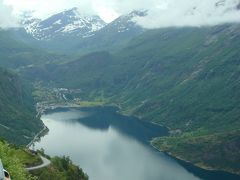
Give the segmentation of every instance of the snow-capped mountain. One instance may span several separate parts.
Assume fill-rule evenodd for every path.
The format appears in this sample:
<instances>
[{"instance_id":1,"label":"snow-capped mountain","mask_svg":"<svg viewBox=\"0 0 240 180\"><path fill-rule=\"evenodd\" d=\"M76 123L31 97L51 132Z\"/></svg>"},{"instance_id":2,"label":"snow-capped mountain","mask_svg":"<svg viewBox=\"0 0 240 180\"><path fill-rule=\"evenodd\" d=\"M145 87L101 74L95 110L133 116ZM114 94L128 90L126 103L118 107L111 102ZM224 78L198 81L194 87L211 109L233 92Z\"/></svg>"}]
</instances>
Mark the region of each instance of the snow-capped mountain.
<instances>
[{"instance_id":1,"label":"snow-capped mountain","mask_svg":"<svg viewBox=\"0 0 240 180\"><path fill-rule=\"evenodd\" d=\"M123 33L129 31L142 31L142 28L138 25L137 24L134 19L137 17L143 17L147 15L147 11L143 10L145 11L133 11L128 14L123 15L119 17L105 27L102 31L109 31L113 32L114 31L119 33Z\"/></svg>"},{"instance_id":2,"label":"snow-capped mountain","mask_svg":"<svg viewBox=\"0 0 240 180\"><path fill-rule=\"evenodd\" d=\"M107 25L100 17L96 16L85 16L79 13L77 9L75 8L54 15L44 20L34 18L31 14L27 13L22 17L22 22L24 29L18 29L13 31L14 35L26 43L32 45L36 45L44 50L63 53L69 52L99 50L107 50L116 48L120 45L129 41L144 31L144 29L135 22L135 17L141 17L146 15L146 11L135 11L121 16L116 19Z\"/></svg>"},{"instance_id":3,"label":"snow-capped mountain","mask_svg":"<svg viewBox=\"0 0 240 180\"><path fill-rule=\"evenodd\" d=\"M113 49L119 47L119 45L123 44L129 41L140 34L145 31L145 29L138 25L134 18L138 17L146 16L148 11L133 11L131 12L123 15L119 17L95 33L94 36L84 39L80 42L77 43L77 47L83 49L85 48L90 49L100 50Z\"/></svg>"},{"instance_id":4,"label":"snow-capped mountain","mask_svg":"<svg viewBox=\"0 0 240 180\"><path fill-rule=\"evenodd\" d=\"M76 7L72 9L68 10L54 15L44 20L42 20L34 18L28 14L23 17L22 23L27 33L31 34L35 39L40 40L47 40L52 39L63 36L70 36L72 35L82 37L88 37L93 35L95 31L97 31L105 26L107 24L98 16L89 16L81 14L79 12Z\"/></svg>"}]
</instances>

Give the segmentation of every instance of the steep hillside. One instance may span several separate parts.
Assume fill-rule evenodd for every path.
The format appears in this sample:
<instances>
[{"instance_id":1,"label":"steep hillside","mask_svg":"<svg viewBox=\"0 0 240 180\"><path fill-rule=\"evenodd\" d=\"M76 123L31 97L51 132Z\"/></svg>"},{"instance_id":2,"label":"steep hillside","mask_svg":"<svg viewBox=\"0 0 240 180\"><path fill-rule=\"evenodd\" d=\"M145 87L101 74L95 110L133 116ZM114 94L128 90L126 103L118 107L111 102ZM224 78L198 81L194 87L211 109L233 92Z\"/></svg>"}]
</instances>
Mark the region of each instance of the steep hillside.
<instances>
[{"instance_id":1,"label":"steep hillside","mask_svg":"<svg viewBox=\"0 0 240 180\"><path fill-rule=\"evenodd\" d=\"M60 87L75 88L79 88L83 91L81 98L87 98L93 100L100 97L106 100L105 102L118 104L122 108L121 111L127 114L132 114L147 120L164 125L170 128L172 136L179 138L178 142L183 144L169 143L169 147L163 149L168 152L199 165L232 172L239 173L239 169L235 164L239 161L240 153L236 150L240 148L237 138L230 139L229 133L233 136L238 137L240 128L239 99L240 95L238 90L240 87L239 78L240 73L239 69L240 61L240 26L237 24L233 25L229 24L215 27L189 28L171 28L155 30L151 30L134 39L128 46L113 55L106 55L106 53L96 53L85 56L74 62L58 66L47 67L49 71L45 71L48 81ZM207 153L212 154L218 149L226 148L224 153L216 153L216 157L210 156L208 160L199 157L204 157L205 151L199 148L199 154L194 154L186 143L192 141L199 147L203 143L209 142L213 148ZM230 158L233 161L226 163L215 160L222 157L224 159ZM171 152L172 149L177 149L181 146L183 154L178 154L180 151ZM153 142L159 146L164 145L160 139ZM164 142L172 142L167 137ZM213 139L221 139L222 142L216 141ZM231 143L234 147L226 145ZM183 140L188 136L188 141ZM34 68L30 72L35 73ZM186 154L192 154L191 158ZM37 73L41 74L40 69Z\"/></svg>"},{"instance_id":2,"label":"steep hillside","mask_svg":"<svg viewBox=\"0 0 240 180\"><path fill-rule=\"evenodd\" d=\"M125 72L132 72L131 78L126 79L122 84L128 84L124 88L128 95L123 100L125 105L135 102L140 105L133 111L139 115L147 117L157 122L163 123L175 129L179 128L186 130L191 129L196 129L200 126L206 125L206 127L215 129L216 125L221 126L218 120L223 121L224 114L228 113L228 115L233 114L232 118L232 122L238 123L236 114L238 105L237 98L239 95L236 89L239 85L238 80L239 71L238 67L240 62L239 59L239 26L221 26L212 28L186 29L173 29L170 31L166 30L165 32L158 31L154 31L147 34L142 39L138 39L120 54L123 54L121 63L130 62L125 68L124 74L128 74ZM209 118L213 118L215 122L209 123ZM228 128L223 125L221 129ZM131 58L125 58L126 55Z\"/></svg>"},{"instance_id":3,"label":"steep hillside","mask_svg":"<svg viewBox=\"0 0 240 180\"><path fill-rule=\"evenodd\" d=\"M6 70L0 69L0 137L8 140L9 142L17 144L26 144L31 141L35 134L43 128L43 125L41 121L35 117L36 115L35 109L33 105L34 104L33 100L31 96L31 89L25 85L23 83L15 74L7 72Z\"/></svg>"},{"instance_id":4,"label":"steep hillside","mask_svg":"<svg viewBox=\"0 0 240 180\"><path fill-rule=\"evenodd\" d=\"M65 59L66 58L65 56L61 56L54 54L48 53L42 50L38 50L38 45L26 34L20 29L18 31L17 29L7 30L0 29L0 66L3 67L11 68L15 69L21 67L30 66L49 63L54 61L57 60L58 62ZM24 36L26 41L22 41L20 37L17 36ZM21 35L17 33L16 32L16 31L21 32L23 33ZM28 42L31 41L31 43Z\"/></svg>"},{"instance_id":5,"label":"steep hillside","mask_svg":"<svg viewBox=\"0 0 240 180\"><path fill-rule=\"evenodd\" d=\"M26 61L28 60L20 60L22 59L21 56L17 57L15 56L21 53L23 54L21 55L27 55L27 54L30 49L29 47L17 41L13 38L11 36L7 31L3 30L0 29L0 55L1 59L0 64L3 66L18 66L26 64L27 63Z\"/></svg>"}]
</instances>

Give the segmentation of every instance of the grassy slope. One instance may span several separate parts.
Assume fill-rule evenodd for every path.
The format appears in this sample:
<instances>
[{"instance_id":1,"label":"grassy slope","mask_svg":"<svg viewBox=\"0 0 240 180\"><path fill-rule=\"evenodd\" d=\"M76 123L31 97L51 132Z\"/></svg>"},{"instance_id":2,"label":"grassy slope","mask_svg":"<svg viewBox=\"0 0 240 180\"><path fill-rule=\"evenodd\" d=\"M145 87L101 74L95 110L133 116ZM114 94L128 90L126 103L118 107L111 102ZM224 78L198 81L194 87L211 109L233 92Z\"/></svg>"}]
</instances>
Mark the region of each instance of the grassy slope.
<instances>
[{"instance_id":1,"label":"grassy slope","mask_svg":"<svg viewBox=\"0 0 240 180\"><path fill-rule=\"evenodd\" d=\"M36 113L33 104L33 100L31 97L31 90L23 84L18 77L14 74L0 68L0 136L6 139L10 142L18 144L25 144L29 142L33 137L43 126L41 121L35 117Z\"/></svg>"},{"instance_id":2,"label":"grassy slope","mask_svg":"<svg viewBox=\"0 0 240 180\"><path fill-rule=\"evenodd\" d=\"M39 159L34 157L29 153L23 150L12 146L3 141L1 141L0 144L0 159L1 159L5 169L10 173L12 179L23 180L29 179L29 180L33 179L30 174L27 173L24 168L25 167L25 163L31 162L38 162L39 160Z\"/></svg>"},{"instance_id":3,"label":"grassy slope","mask_svg":"<svg viewBox=\"0 0 240 180\"><path fill-rule=\"evenodd\" d=\"M34 180L36 179L41 180L45 180L49 179L54 180L87 180L88 176L77 166L73 164L69 158L65 157L59 158L61 157L55 157L51 159L51 165L48 167L31 172L31 174L25 170L25 167L34 166L42 163L40 157L32 154L28 151L26 150L13 145L8 144L4 141L0 141L0 159L1 159L5 169L10 173L12 179L19 180Z\"/></svg>"},{"instance_id":4,"label":"grassy slope","mask_svg":"<svg viewBox=\"0 0 240 180\"><path fill-rule=\"evenodd\" d=\"M82 169L72 163L72 161L67 157L61 157L63 158L57 157L53 157L55 158L51 158L51 165L45 168L38 170L33 171L32 174L35 176L37 176L39 180L49 180L47 179L56 180L88 180L88 176L84 173Z\"/></svg>"}]
</instances>

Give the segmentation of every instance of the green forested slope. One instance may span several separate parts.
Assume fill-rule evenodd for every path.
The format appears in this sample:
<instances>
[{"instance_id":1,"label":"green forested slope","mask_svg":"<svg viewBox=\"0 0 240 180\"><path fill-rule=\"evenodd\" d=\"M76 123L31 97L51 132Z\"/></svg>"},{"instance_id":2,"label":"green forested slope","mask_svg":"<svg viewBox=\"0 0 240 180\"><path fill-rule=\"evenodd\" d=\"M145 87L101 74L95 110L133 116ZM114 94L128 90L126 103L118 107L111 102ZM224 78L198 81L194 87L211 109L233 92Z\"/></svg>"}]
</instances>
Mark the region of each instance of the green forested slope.
<instances>
[{"instance_id":1,"label":"green forested slope","mask_svg":"<svg viewBox=\"0 0 240 180\"><path fill-rule=\"evenodd\" d=\"M168 126L171 130L172 137L177 139L178 145L168 138L162 139L157 139L153 142L158 148L199 165L239 173L239 168L235 165L239 160L240 152L235 150L240 148L240 144L238 138L229 139L230 135L235 137L239 137L240 121L239 101L240 93L240 26L237 24L233 25L229 24L215 27L187 28L172 28L151 30L134 39L125 48L114 54L110 55L105 52L95 53L85 56L74 62L58 65L54 65L45 67L43 77L41 69L31 68L26 74L30 73L32 78L35 72L41 75L42 80L52 81L54 86L73 88L80 88L82 91L82 98L94 100L100 97L109 103L115 103L122 107L122 112L128 114L132 114L147 120ZM205 152L203 148L199 148L199 154L194 154L187 142L194 142L196 146L203 147L208 143L212 146L207 153L218 156L209 156L208 160L198 157L204 157ZM217 159L222 157L224 159L231 159L233 162L218 162ZM225 148L224 153L214 153L219 149ZM190 154L193 156L186 156Z\"/></svg>"},{"instance_id":2,"label":"green forested slope","mask_svg":"<svg viewBox=\"0 0 240 180\"><path fill-rule=\"evenodd\" d=\"M31 141L31 140L36 133L41 130L43 126L41 121L35 117L36 115L34 104L33 100L31 96L31 89L28 87L14 74L0 68L0 138L4 138L13 143L20 144L25 144Z\"/></svg>"},{"instance_id":3,"label":"green forested slope","mask_svg":"<svg viewBox=\"0 0 240 180\"><path fill-rule=\"evenodd\" d=\"M12 34L10 30L4 30L0 28L0 66L2 67L13 68L15 69L21 67L28 66L32 66L38 64L43 64L55 61L57 59L58 61L65 60L65 56L62 56L54 54L48 53L44 51L37 49L37 45L34 44L30 45L27 44L22 41L18 40L18 38Z\"/></svg>"}]
</instances>

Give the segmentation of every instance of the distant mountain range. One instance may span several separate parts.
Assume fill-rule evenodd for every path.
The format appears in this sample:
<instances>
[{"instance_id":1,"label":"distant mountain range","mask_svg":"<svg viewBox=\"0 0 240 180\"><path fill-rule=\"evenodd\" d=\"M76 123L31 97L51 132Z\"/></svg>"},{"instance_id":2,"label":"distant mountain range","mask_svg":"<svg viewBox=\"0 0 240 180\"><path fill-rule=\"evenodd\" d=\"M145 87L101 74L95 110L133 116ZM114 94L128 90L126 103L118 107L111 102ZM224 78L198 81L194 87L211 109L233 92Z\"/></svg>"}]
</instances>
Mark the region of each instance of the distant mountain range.
<instances>
[{"instance_id":1,"label":"distant mountain range","mask_svg":"<svg viewBox=\"0 0 240 180\"><path fill-rule=\"evenodd\" d=\"M71 9L60 12L42 20L33 17L31 13L26 13L22 15L22 22L23 28L11 30L16 39L20 40L32 47L37 47L41 49L55 53L66 54L77 54L82 55L94 51L115 51L121 47L124 47L128 42L142 33L147 30L136 23L135 18L145 16L147 15L147 11L140 10L138 11L133 11L127 14L124 14L113 21L109 23L106 23L98 16L87 15L82 13L76 8ZM188 15L195 15L198 11L198 6L194 6L185 13ZM216 9L226 6L226 0L220 0L215 3ZM235 3L232 7L232 9L225 9L228 11L240 9L240 3Z\"/></svg>"},{"instance_id":2,"label":"distant mountain range","mask_svg":"<svg viewBox=\"0 0 240 180\"><path fill-rule=\"evenodd\" d=\"M35 18L30 13L26 13L22 15L22 21L21 21L23 28L13 30L14 34L17 38L26 43L32 45L36 45L40 47L45 50L59 52L68 52L89 51L102 49L104 46L105 50L109 48L113 49L114 47L129 41L130 39L135 37L145 30L134 21L134 17L145 16L147 12L141 11L134 11L127 14L123 15L116 19L112 22L107 24L98 16L94 16L86 15L80 13L77 8L73 8L53 15L43 20Z\"/></svg>"}]
</instances>

